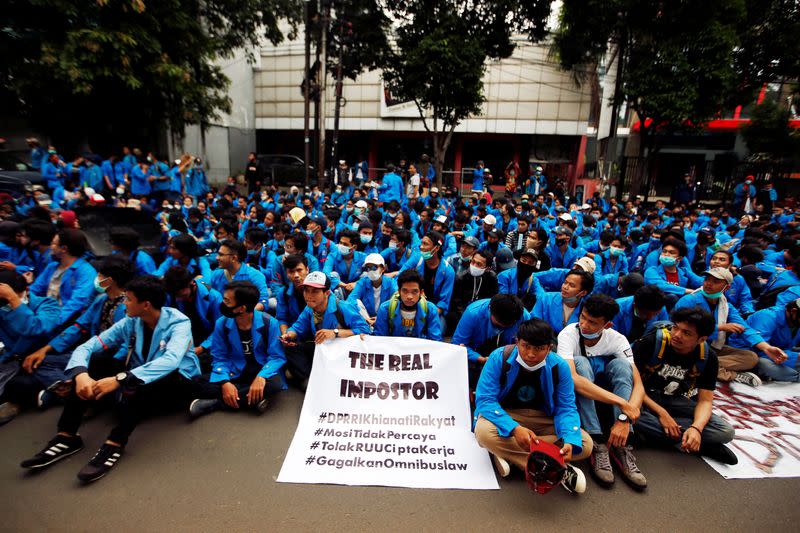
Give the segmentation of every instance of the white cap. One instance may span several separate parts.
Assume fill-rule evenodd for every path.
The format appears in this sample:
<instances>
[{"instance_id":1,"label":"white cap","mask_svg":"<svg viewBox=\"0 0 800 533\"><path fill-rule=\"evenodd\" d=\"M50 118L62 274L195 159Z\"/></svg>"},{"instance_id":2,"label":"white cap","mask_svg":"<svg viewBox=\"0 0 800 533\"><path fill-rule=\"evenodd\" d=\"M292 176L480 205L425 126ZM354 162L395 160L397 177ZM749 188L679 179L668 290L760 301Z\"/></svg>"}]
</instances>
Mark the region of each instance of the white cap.
<instances>
[{"instance_id":1,"label":"white cap","mask_svg":"<svg viewBox=\"0 0 800 533\"><path fill-rule=\"evenodd\" d=\"M344 160L340 160L338 161L339 165L345 165L346 163L346 161Z\"/></svg>"},{"instance_id":2,"label":"white cap","mask_svg":"<svg viewBox=\"0 0 800 533\"><path fill-rule=\"evenodd\" d=\"M483 222L485 224L491 225L495 225L497 221L495 217L493 215L489 214L484 217Z\"/></svg>"},{"instance_id":3,"label":"white cap","mask_svg":"<svg viewBox=\"0 0 800 533\"><path fill-rule=\"evenodd\" d=\"M376 265L385 266L385 260L380 254L376 253L371 253L365 258L364 265Z\"/></svg>"},{"instance_id":4,"label":"white cap","mask_svg":"<svg viewBox=\"0 0 800 533\"><path fill-rule=\"evenodd\" d=\"M290 189L290 193L295 194L299 192L299 188L296 186L291 186Z\"/></svg>"},{"instance_id":5,"label":"white cap","mask_svg":"<svg viewBox=\"0 0 800 533\"><path fill-rule=\"evenodd\" d=\"M435 217L434 221L442 224L446 224L448 219L447 218L445 215L440 215L436 217Z\"/></svg>"},{"instance_id":6,"label":"white cap","mask_svg":"<svg viewBox=\"0 0 800 533\"><path fill-rule=\"evenodd\" d=\"M439 191L437 187L432 187L430 190L431 193L438 193Z\"/></svg>"},{"instance_id":7,"label":"white cap","mask_svg":"<svg viewBox=\"0 0 800 533\"><path fill-rule=\"evenodd\" d=\"M562 220L569 221L573 220L570 214L566 213L562 213L558 218Z\"/></svg>"},{"instance_id":8,"label":"white cap","mask_svg":"<svg viewBox=\"0 0 800 533\"><path fill-rule=\"evenodd\" d=\"M366 201L362 200L358 200L355 204L355 207L364 208L364 209L368 208L368 205Z\"/></svg>"},{"instance_id":9,"label":"white cap","mask_svg":"<svg viewBox=\"0 0 800 533\"><path fill-rule=\"evenodd\" d=\"M294 224L299 223L302 219L306 217L306 213L302 208L298 207L294 207L289 211L289 215Z\"/></svg>"},{"instance_id":10,"label":"white cap","mask_svg":"<svg viewBox=\"0 0 800 533\"><path fill-rule=\"evenodd\" d=\"M330 287L330 283L328 279L324 273L319 271L315 271L308 274L303 282L303 286L309 286L315 288L325 289Z\"/></svg>"},{"instance_id":11,"label":"white cap","mask_svg":"<svg viewBox=\"0 0 800 533\"><path fill-rule=\"evenodd\" d=\"M586 203L584 203L581 207L582 210L589 209L591 209L592 206L590 204Z\"/></svg>"},{"instance_id":12,"label":"white cap","mask_svg":"<svg viewBox=\"0 0 800 533\"><path fill-rule=\"evenodd\" d=\"M580 267L586 272L590 274L594 274L596 267L594 260L588 257L583 257L575 261L575 265Z\"/></svg>"}]
</instances>

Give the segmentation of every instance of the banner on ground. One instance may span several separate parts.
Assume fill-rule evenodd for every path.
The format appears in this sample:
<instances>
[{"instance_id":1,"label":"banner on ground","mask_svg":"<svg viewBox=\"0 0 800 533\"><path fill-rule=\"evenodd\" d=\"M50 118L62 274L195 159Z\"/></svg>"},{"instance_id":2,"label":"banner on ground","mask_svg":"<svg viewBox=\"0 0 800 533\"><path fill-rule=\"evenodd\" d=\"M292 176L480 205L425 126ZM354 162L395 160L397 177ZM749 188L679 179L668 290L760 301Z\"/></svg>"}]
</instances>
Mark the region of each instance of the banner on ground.
<instances>
[{"instance_id":1,"label":"banner on ground","mask_svg":"<svg viewBox=\"0 0 800 533\"><path fill-rule=\"evenodd\" d=\"M718 385L714 398L714 412L728 421L734 427L736 436L728 446L737 454L739 464L730 466L706 458L707 462L726 479L780 477L800 477L800 383L771 383L755 388L736 383Z\"/></svg>"},{"instance_id":2,"label":"banner on ground","mask_svg":"<svg viewBox=\"0 0 800 533\"><path fill-rule=\"evenodd\" d=\"M355 336L317 345L314 363L297 429L278 478L278 482L390 486L428 488L499 489L487 452L479 447L472 432L467 382L467 356L465 347L411 338Z\"/></svg>"}]
</instances>

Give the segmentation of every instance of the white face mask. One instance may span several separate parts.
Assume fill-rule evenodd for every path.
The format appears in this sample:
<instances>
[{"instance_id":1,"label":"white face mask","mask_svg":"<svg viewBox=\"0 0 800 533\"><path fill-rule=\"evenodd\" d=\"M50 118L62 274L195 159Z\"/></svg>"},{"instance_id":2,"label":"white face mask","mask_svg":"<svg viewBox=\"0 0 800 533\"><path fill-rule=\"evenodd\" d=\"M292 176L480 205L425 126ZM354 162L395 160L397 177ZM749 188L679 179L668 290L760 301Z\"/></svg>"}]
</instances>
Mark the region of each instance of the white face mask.
<instances>
[{"instance_id":1,"label":"white face mask","mask_svg":"<svg viewBox=\"0 0 800 533\"><path fill-rule=\"evenodd\" d=\"M546 364L546 359L535 365L531 366L526 363L518 353L516 360L522 367L529 371L534 371L542 367Z\"/></svg>"},{"instance_id":2,"label":"white face mask","mask_svg":"<svg viewBox=\"0 0 800 533\"><path fill-rule=\"evenodd\" d=\"M350 255L352 251L350 247L346 245L342 244L337 244L338 252L339 250L340 255L344 256L348 256Z\"/></svg>"},{"instance_id":3,"label":"white face mask","mask_svg":"<svg viewBox=\"0 0 800 533\"><path fill-rule=\"evenodd\" d=\"M367 272L367 277L372 281L377 281L381 279L382 273L380 269L376 270Z\"/></svg>"},{"instance_id":4,"label":"white face mask","mask_svg":"<svg viewBox=\"0 0 800 533\"><path fill-rule=\"evenodd\" d=\"M473 266L475 265L470 265L469 270L470 268L470 274L475 277L478 277L484 274L486 270L486 268L481 268Z\"/></svg>"}]
</instances>

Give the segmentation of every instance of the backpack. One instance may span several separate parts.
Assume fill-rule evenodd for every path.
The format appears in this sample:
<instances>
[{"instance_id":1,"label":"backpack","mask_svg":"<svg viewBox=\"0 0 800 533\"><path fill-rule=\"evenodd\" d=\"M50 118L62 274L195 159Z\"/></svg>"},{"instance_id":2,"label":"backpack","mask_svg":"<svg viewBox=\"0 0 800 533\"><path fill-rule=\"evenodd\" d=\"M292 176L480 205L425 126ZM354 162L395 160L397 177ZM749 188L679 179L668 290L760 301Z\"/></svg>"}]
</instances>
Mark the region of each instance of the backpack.
<instances>
[{"instance_id":1,"label":"backpack","mask_svg":"<svg viewBox=\"0 0 800 533\"><path fill-rule=\"evenodd\" d=\"M760 310L775 306L777 302L778 296L786 290L793 286L781 286L772 289L762 294L761 295L756 302L755 309Z\"/></svg>"},{"instance_id":2,"label":"backpack","mask_svg":"<svg viewBox=\"0 0 800 533\"><path fill-rule=\"evenodd\" d=\"M655 337L654 349L644 369L643 375L648 376L653 374L661 367L664 354L671 338L671 330L674 325L671 321L657 321L648 331L653 333ZM686 376L693 380L703 372L708 359L709 346L705 341L700 347L700 359L695 361L692 368Z\"/></svg>"},{"instance_id":3,"label":"backpack","mask_svg":"<svg viewBox=\"0 0 800 533\"><path fill-rule=\"evenodd\" d=\"M507 377L509 370L510 372L511 365L507 360L515 347L514 343L503 347L502 364L501 374L499 384L499 389L502 391L505 387L507 383ZM560 373L558 365L552 366L553 392L553 404L555 405L557 386L560 380Z\"/></svg>"},{"instance_id":4,"label":"backpack","mask_svg":"<svg viewBox=\"0 0 800 533\"><path fill-rule=\"evenodd\" d=\"M394 321L400 301L400 295L398 290L391 297L389 301L388 312L388 319L389 333L392 334L394 326ZM421 308L426 317L427 316L428 310L428 302L424 295L421 295L420 300Z\"/></svg>"}]
</instances>

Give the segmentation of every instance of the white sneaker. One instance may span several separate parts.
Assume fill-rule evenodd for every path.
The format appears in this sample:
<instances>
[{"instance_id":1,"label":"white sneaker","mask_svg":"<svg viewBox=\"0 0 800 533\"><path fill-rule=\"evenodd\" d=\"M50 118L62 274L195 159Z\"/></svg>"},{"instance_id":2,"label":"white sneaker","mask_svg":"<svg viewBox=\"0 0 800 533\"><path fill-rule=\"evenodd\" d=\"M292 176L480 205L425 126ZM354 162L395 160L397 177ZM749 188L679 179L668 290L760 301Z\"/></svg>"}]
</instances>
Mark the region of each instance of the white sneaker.
<instances>
[{"instance_id":1,"label":"white sneaker","mask_svg":"<svg viewBox=\"0 0 800 533\"><path fill-rule=\"evenodd\" d=\"M762 380L754 373L750 372L738 372L736 377L734 378L734 382L741 383L753 387L758 387L762 384Z\"/></svg>"},{"instance_id":2,"label":"white sneaker","mask_svg":"<svg viewBox=\"0 0 800 533\"><path fill-rule=\"evenodd\" d=\"M562 486L569 492L572 493L581 494L585 492L586 488L586 479L584 473L578 468L570 464L565 464L566 471L561 482Z\"/></svg>"},{"instance_id":3,"label":"white sneaker","mask_svg":"<svg viewBox=\"0 0 800 533\"><path fill-rule=\"evenodd\" d=\"M511 470L510 465L507 460L494 454L491 454L492 459L496 469L501 478L509 477Z\"/></svg>"}]
</instances>

